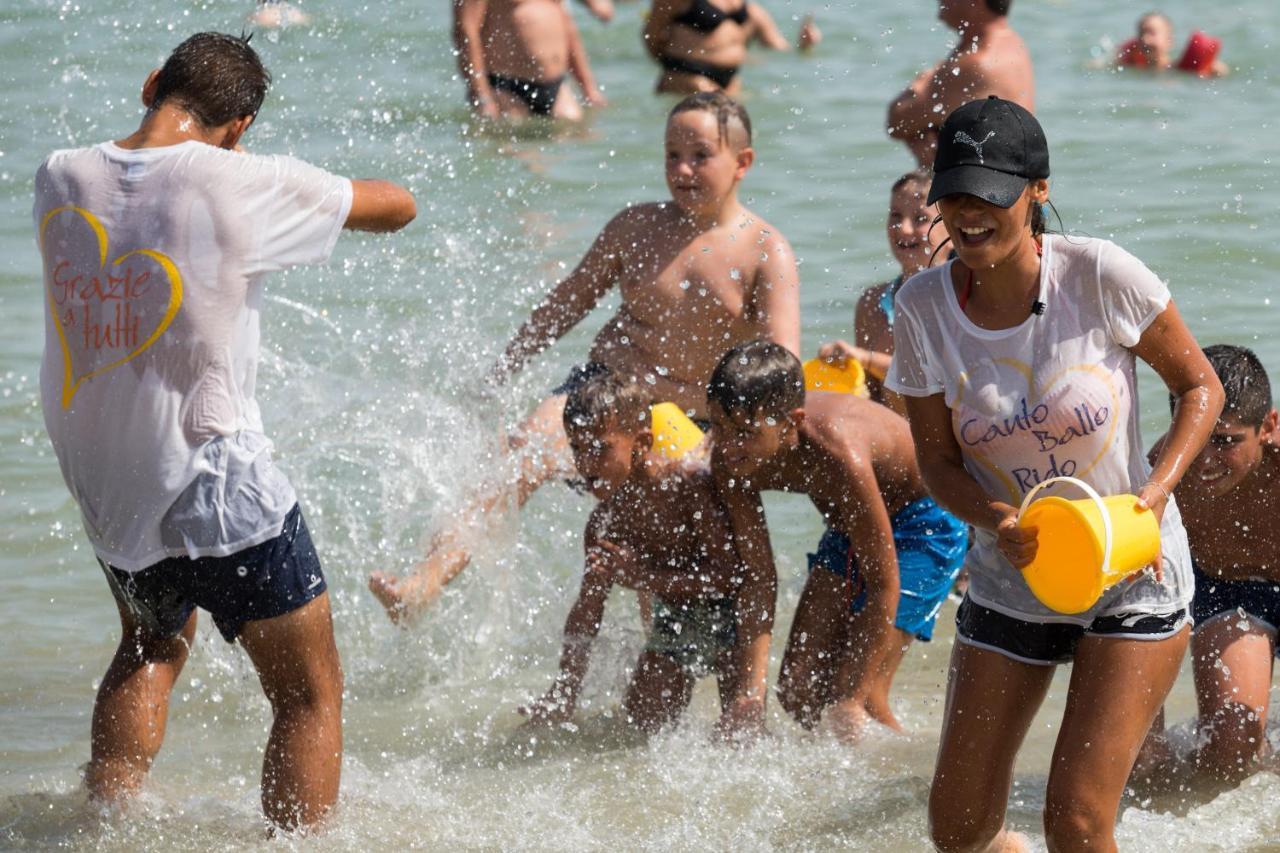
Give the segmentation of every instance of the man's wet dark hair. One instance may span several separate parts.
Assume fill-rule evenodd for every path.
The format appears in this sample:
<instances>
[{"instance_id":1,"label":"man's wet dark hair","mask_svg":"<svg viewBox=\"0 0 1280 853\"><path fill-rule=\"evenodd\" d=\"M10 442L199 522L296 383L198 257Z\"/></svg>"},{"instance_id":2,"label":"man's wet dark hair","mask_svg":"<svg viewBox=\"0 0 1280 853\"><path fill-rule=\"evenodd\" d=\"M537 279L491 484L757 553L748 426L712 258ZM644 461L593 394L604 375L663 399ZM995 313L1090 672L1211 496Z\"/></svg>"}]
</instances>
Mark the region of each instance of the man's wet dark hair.
<instances>
[{"instance_id":1,"label":"man's wet dark hair","mask_svg":"<svg viewBox=\"0 0 1280 853\"><path fill-rule=\"evenodd\" d=\"M210 32L202 32L192 36L175 48L162 67L158 76L153 109L166 101L174 101L207 128L217 127L244 116L256 116L262 104L271 81L270 75L249 43L250 37Z\"/></svg>"},{"instance_id":2,"label":"man's wet dark hair","mask_svg":"<svg viewBox=\"0 0 1280 853\"><path fill-rule=\"evenodd\" d=\"M1273 402L1269 378L1261 362L1253 351L1245 347L1223 344L1216 344L1204 348L1204 353L1224 388L1225 400L1221 417L1255 429L1260 428L1273 406ZM1170 395L1171 410L1176 406L1176 398Z\"/></svg>"},{"instance_id":3,"label":"man's wet dark hair","mask_svg":"<svg viewBox=\"0 0 1280 853\"><path fill-rule=\"evenodd\" d=\"M673 107L668 117L668 121L678 114L697 111L710 113L716 118L719 138L722 143L732 144L732 123L738 124L745 133L745 140L740 147L744 148L752 146L752 130L751 121L745 108L739 102L719 91L713 92L700 92L687 96Z\"/></svg>"},{"instance_id":4,"label":"man's wet dark hair","mask_svg":"<svg viewBox=\"0 0 1280 853\"><path fill-rule=\"evenodd\" d=\"M639 382L623 378L604 369L574 387L568 394L563 414L564 430L586 429L601 433L614 427L635 434L650 427L649 409L652 402L650 394Z\"/></svg>"},{"instance_id":5,"label":"man's wet dark hair","mask_svg":"<svg viewBox=\"0 0 1280 853\"><path fill-rule=\"evenodd\" d=\"M728 351L718 363L709 381L707 395L709 403L715 403L728 415L765 416L779 418L804 405L805 397L803 368L797 357L783 346L766 340L757 340L741 344Z\"/></svg>"},{"instance_id":6,"label":"man's wet dark hair","mask_svg":"<svg viewBox=\"0 0 1280 853\"><path fill-rule=\"evenodd\" d=\"M1008 16L1013 0L986 0L987 5L989 10L995 14L1003 16Z\"/></svg>"}]
</instances>

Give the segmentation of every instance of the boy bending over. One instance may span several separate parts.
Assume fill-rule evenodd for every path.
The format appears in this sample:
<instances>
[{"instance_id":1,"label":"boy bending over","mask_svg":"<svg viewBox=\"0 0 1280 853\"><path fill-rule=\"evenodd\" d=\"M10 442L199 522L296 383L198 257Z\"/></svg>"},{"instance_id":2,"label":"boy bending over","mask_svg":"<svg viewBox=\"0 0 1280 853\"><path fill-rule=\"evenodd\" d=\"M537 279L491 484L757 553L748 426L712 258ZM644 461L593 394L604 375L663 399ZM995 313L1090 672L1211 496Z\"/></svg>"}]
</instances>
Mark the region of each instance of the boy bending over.
<instances>
[{"instance_id":1,"label":"boy bending over","mask_svg":"<svg viewBox=\"0 0 1280 853\"><path fill-rule=\"evenodd\" d=\"M1278 421L1267 373L1252 350L1232 345L1212 345L1203 350L1227 393L1224 409L1209 440L1175 490L1177 503L1182 507L1195 575L1192 652L1201 744L1193 756L1194 768L1221 781L1238 782L1258 769L1257 761L1268 752L1265 732L1280 616L1280 531L1273 522L1280 511L1280 447L1276 443ZM1163 741L1160 717L1136 771L1154 781L1173 768L1171 755Z\"/></svg>"},{"instance_id":2,"label":"boy bending over","mask_svg":"<svg viewBox=\"0 0 1280 853\"><path fill-rule=\"evenodd\" d=\"M578 324L615 285L623 297L617 312L596 337L587 363L574 368L521 426L513 448L521 447L521 474L513 490L520 506L548 479L572 473L561 419L566 393L601 369L646 384L657 401L670 401L697 417L705 417L705 386L717 360L728 346L763 337L799 354L799 276L790 245L778 231L739 202L737 188L754 161L751 122L743 106L721 93L702 93L684 98L668 115L665 146L666 178L672 200L631 206L611 219L575 270L545 297L512 339L492 372L500 383ZM477 495L461 522L435 536L424 560L404 579L376 572L369 585L393 618L422 611L471 560L467 542L498 513L503 495Z\"/></svg>"},{"instance_id":3,"label":"boy bending over","mask_svg":"<svg viewBox=\"0 0 1280 853\"><path fill-rule=\"evenodd\" d=\"M588 379L569 392L562 417L577 469L599 501L583 533L586 558L582 587L567 619L559 673L546 695L520 710L534 722L557 723L572 719L588 663L589 647L598 632L609 591L616 584L653 596L650 640L637 663L624 703L631 724L650 732L678 718L689 703L696 678L714 672L724 698L736 690L731 663L735 626L733 597L735 564L727 522L714 499L708 470L668 460L650 450L649 397L641 384L604 372Z\"/></svg>"},{"instance_id":4,"label":"boy bending over","mask_svg":"<svg viewBox=\"0 0 1280 853\"><path fill-rule=\"evenodd\" d=\"M850 394L817 392L805 395L802 365L792 353L772 343L757 340L731 349L717 365L708 390L713 435L712 472L731 519L736 550L745 565L743 588L738 595L740 692L730 706L729 727L763 720L765 680L776 593L776 573L760 495L765 489L807 494L828 525L815 554L809 555L810 573L799 604L780 672L779 698L784 708L808 729L825 716L836 734L849 741L859 738L868 718L901 731L887 701L891 681L912 639L929 640L940 609L962 565L968 539L965 525L941 509L925 492L907 422L886 407Z\"/></svg>"}]
</instances>

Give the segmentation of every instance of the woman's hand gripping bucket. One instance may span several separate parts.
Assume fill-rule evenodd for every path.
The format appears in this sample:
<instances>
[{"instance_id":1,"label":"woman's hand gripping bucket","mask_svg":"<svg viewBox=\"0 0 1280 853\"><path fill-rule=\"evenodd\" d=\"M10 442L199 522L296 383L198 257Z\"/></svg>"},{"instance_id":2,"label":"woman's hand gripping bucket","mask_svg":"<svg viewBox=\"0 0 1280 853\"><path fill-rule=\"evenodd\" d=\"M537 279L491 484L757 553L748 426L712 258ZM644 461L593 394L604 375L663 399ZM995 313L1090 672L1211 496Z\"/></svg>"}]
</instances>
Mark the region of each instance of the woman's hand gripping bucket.
<instances>
[{"instance_id":1,"label":"woman's hand gripping bucket","mask_svg":"<svg viewBox=\"0 0 1280 853\"><path fill-rule=\"evenodd\" d=\"M1050 609L1067 614L1083 612L1095 604L1106 589L1153 562L1160 552L1159 524L1154 512L1140 505L1137 496L1124 494L1103 498L1087 483L1072 477L1056 477L1041 482L1025 496L1018 514L1018 525L1038 527L1036 557L1023 571L1024 579L1037 598ZM1088 495L1085 499L1073 500L1052 496L1035 499L1040 490L1054 483L1070 483Z\"/></svg>"}]
</instances>

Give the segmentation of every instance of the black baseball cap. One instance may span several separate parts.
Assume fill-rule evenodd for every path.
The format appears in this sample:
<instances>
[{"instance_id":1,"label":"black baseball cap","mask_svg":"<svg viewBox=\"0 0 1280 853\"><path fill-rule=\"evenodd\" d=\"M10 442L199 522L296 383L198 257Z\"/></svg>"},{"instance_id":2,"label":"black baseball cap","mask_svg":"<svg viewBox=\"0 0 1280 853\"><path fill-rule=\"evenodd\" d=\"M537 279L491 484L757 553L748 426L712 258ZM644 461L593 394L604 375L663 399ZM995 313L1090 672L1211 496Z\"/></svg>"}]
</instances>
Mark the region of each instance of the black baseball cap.
<instances>
[{"instance_id":1,"label":"black baseball cap","mask_svg":"<svg viewBox=\"0 0 1280 853\"><path fill-rule=\"evenodd\" d=\"M986 99L973 101L959 107L948 116L940 129L934 165L934 175L928 198L929 205L946 196L956 194L972 195L1003 208L1010 208L1022 194L1029 181L1050 177L1048 143L1040 124L1029 111L1017 104L993 95Z\"/></svg>"}]
</instances>

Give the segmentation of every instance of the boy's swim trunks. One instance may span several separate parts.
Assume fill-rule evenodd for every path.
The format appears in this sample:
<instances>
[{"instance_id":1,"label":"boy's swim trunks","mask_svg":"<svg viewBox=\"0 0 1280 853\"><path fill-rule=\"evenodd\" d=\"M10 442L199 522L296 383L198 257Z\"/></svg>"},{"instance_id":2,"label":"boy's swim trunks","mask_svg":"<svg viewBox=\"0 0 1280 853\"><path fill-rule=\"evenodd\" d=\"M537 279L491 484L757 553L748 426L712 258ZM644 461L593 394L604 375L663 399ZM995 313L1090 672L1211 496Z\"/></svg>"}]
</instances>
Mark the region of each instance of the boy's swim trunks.
<instances>
[{"instance_id":1,"label":"boy's swim trunks","mask_svg":"<svg viewBox=\"0 0 1280 853\"><path fill-rule=\"evenodd\" d=\"M968 532L965 524L945 511L929 497L923 497L902 508L891 520L900 576L900 591L895 626L921 640L929 641L939 612L961 569L968 546ZM852 579L854 585L851 612L860 612L866 604L866 589L857 567L849 538L842 532L829 528L824 534L815 553L809 555L810 572L817 567Z\"/></svg>"},{"instance_id":2,"label":"boy's swim trunks","mask_svg":"<svg viewBox=\"0 0 1280 853\"><path fill-rule=\"evenodd\" d=\"M651 630L645 650L666 656L681 666L701 675L714 671L721 655L733 648L736 640L736 611L732 599L722 598L691 604L669 603L655 597Z\"/></svg>"}]
</instances>

